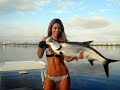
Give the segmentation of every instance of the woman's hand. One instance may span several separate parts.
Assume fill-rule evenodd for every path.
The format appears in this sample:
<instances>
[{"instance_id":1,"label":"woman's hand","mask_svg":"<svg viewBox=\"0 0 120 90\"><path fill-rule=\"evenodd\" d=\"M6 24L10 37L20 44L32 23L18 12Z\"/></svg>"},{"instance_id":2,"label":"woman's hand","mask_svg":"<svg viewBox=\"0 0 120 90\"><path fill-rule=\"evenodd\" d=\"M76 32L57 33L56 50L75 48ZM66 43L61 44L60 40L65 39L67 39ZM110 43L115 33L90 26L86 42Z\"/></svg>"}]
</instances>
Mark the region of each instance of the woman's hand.
<instances>
[{"instance_id":1,"label":"woman's hand","mask_svg":"<svg viewBox=\"0 0 120 90\"><path fill-rule=\"evenodd\" d=\"M84 57L84 51L82 50L78 53L77 54L77 55L73 57L64 55L64 56L67 62L68 61L69 63L69 61L73 61L74 60L78 61L78 59L83 59Z\"/></svg>"},{"instance_id":2,"label":"woman's hand","mask_svg":"<svg viewBox=\"0 0 120 90\"><path fill-rule=\"evenodd\" d=\"M45 37L41 40L43 41L40 41L38 46L41 48L45 49L49 47L46 43L46 37Z\"/></svg>"},{"instance_id":3,"label":"woman's hand","mask_svg":"<svg viewBox=\"0 0 120 90\"><path fill-rule=\"evenodd\" d=\"M67 62L74 61L72 60L77 60L79 58L77 56L71 57L73 56L67 56L62 53L62 54Z\"/></svg>"},{"instance_id":4,"label":"woman's hand","mask_svg":"<svg viewBox=\"0 0 120 90\"><path fill-rule=\"evenodd\" d=\"M80 53L77 53L76 57L78 57L78 59L83 59L84 57L84 51L82 50L80 51L78 52Z\"/></svg>"}]
</instances>

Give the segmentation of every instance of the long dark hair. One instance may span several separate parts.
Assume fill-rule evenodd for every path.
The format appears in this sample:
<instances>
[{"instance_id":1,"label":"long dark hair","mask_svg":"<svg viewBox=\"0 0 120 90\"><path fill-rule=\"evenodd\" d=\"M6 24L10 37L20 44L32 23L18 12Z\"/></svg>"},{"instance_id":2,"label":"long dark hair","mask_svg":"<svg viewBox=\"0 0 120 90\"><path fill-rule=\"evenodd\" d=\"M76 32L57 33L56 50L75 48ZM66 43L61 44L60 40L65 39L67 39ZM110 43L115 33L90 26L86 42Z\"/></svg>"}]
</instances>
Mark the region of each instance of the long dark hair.
<instances>
[{"instance_id":1,"label":"long dark hair","mask_svg":"<svg viewBox=\"0 0 120 90\"><path fill-rule=\"evenodd\" d=\"M63 42L67 42L67 39L65 33L63 24L61 20L57 18L56 18L52 20L51 21L48 28L48 33L47 37L50 37L52 34L52 29L51 31L53 24L57 23L60 24L61 28L61 31L58 37L59 40Z\"/></svg>"}]
</instances>

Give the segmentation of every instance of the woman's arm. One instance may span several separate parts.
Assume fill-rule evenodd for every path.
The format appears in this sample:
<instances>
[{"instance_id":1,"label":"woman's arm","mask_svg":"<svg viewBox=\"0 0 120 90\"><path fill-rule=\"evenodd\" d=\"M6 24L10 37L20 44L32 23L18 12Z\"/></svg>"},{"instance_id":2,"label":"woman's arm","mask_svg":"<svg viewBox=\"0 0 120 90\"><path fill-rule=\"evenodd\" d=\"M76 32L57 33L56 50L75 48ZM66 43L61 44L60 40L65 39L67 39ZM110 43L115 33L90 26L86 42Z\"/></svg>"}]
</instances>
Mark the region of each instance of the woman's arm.
<instances>
[{"instance_id":1,"label":"woman's arm","mask_svg":"<svg viewBox=\"0 0 120 90\"><path fill-rule=\"evenodd\" d=\"M75 60L79 59L76 57L66 56L64 55L65 60L68 62Z\"/></svg>"},{"instance_id":2,"label":"woman's arm","mask_svg":"<svg viewBox=\"0 0 120 90\"><path fill-rule=\"evenodd\" d=\"M44 53L44 49L39 47L38 46L37 54L40 59L42 58Z\"/></svg>"},{"instance_id":3,"label":"woman's arm","mask_svg":"<svg viewBox=\"0 0 120 90\"><path fill-rule=\"evenodd\" d=\"M68 63L69 62L74 60L83 59L84 57L84 51L81 50L75 57L67 56L64 55L64 57Z\"/></svg>"}]
</instances>

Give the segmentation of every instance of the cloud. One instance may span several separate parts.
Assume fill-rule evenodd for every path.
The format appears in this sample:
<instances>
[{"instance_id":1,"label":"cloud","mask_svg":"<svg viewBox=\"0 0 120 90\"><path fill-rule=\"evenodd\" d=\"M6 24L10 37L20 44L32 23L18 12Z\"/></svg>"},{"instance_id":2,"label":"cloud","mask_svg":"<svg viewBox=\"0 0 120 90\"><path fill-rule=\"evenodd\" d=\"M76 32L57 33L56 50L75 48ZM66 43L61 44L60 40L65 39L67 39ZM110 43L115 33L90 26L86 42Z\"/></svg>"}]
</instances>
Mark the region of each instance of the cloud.
<instances>
[{"instance_id":1,"label":"cloud","mask_svg":"<svg viewBox=\"0 0 120 90\"><path fill-rule=\"evenodd\" d=\"M120 27L119 22L113 22L106 18L98 16L84 18L82 17L74 16L76 17L73 17L69 19L68 19L64 22L65 30L66 33L69 40L74 41L84 41L93 40L95 42L110 42L119 41L120 35Z\"/></svg>"},{"instance_id":2,"label":"cloud","mask_svg":"<svg viewBox=\"0 0 120 90\"><path fill-rule=\"evenodd\" d=\"M42 6L47 5L45 4L50 4L51 2L51 0L34 0L35 5Z\"/></svg>"},{"instance_id":3,"label":"cloud","mask_svg":"<svg viewBox=\"0 0 120 90\"><path fill-rule=\"evenodd\" d=\"M5 3L9 1L7 0L0 0L0 4L4 4Z\"/></svg>"},{"instance_id":4,"label":"cloud","mask_svg":"<svg viewBox=\"0 0 120 90\"><path fill-rule=\"evenodd\" d=\"M47 30L44 26L43 24L42 26L42 23L36 21L32 21L30 22L28 21L24 22L16 21L18 22L13 22L9 23L9 22L4 23L0 23L1 28L0 29L0 33L1 31L0 36L0 41L9 40L9 41L17 39L15 40L22 40L20 41L25 40L29 40L27 39L32 40L37 39L35 40L39 39L40 41L41 37L42 37L46 35L47 31ZM43 31L44 29L44 33Z\"/></svg>"},{"instance_id":5,"label":"cloud","mask_svg":"<svg viewBox=\"0 0 120 90\"><path fill-rule=\"evenodd\" d=\"M15 22L8 23L10 22L3 23L0 23L1 27L0 29L1 33L0 32L0 37L9 37L7 36L11 37L7 39L9 39L12 38L10 39L19 37L23 38L28 37L34 37L32 36L37 37L45 35L45 33L48 31L44 32L41 32L41 31L46 29L47 30L44 26L43 28L44 24L43 26L42 23L36 21L28 22L30 21L23 22L19 22L21 21L17 22L19 21Z\"/></svg>"},{"instance_id":6,"label":"cloud","mask_svg":"<svg viewBox=\"0 0 120 90\"><path fill-rule=\"evenodd\" d=\"M111 11L110 6L107 6L107 8L97 9L99 10L90 11L88 12L90 16L91 15L104 15L102 14L109 13Z\"/></svg>"},{"instance_id":7,"label":"cloud","mask_svg":"<svg viewBox=\"0 0 120 90\"><path fill-rule=\"evenodd\" d=\"M112 4L116 4L120 5L120 0L105 0L109 3Z\"/></svg>"},{"instance_id":8,"label":"cloud","mask_svg":"<svg viewBox=\"0 0 120 90\"><path fill-rule=\"evenodd\" d=\"M115 37L116 36L120 36L120 27L119 23L113 23L113 24L108 27L107 27L104 29L102 30L105 31L101 33L107 36L111 36Z\"/></svg>"},{"instance_id":9,"label":"cloud","mask_svg":"<svg viewBox=\"0 0 120 90\"><path fill-rule=\"evenodd\" d=\"M30 11L31 11L35 9L35 7L39 8L40 7L50 3L50 0L0 0L0 14L3 14L15 12L21 12L25 11L23 12Z\"/></svg>"},{"instance_id":10,"label":"cloud","mask_svg":"<svg viewBox=\"0 0 120 90\"><path fill-rule=\"evenodd\" d=\"M85 6L84 2L80 1L68 1L58 0L55 5L57 7L56 10L52 11L54 12L52 13L61 14L68 12L75 11L77 9L78 12L78 9L81 9L85 7ZM78 8L79 7L81 8Z\"/></svg>"},{"instance_id":11,"label":"cloud","mask_svg":"<svg viewBox=\"0 0 120 90\"><path fill-rule=\"evenodd\" d=\"M72 1L66 1L60 0L58 4L59 7L64 8L76 6L80 6L84 3L83 2L79 1L78 2Z\"/></svg>"},{"instance_id":12,"label":"cloud","mask_svg":"<svg viewBox=\"0 0 120 90\"><path fill-rule=\"evenodd\" d=\"M61 14L65 13L65 10L64 9L61 9L53 11L54 12L52 13Z\"/></svg>"},{"instance_id":13,"label":"cloud","mask_svg":"<svg viewBox=\"0 0 120 90\"><path fill-rule=\"evenodd\" d=\"M82 18L78 16L76 16L72 18L65 22L68 26L76 27L85 28L83 29L88 29L101 28L108 26L111 24L111 21L108 20L104 18L99 16L95 16L86 18Z\"/></svg>"}]
</instances>

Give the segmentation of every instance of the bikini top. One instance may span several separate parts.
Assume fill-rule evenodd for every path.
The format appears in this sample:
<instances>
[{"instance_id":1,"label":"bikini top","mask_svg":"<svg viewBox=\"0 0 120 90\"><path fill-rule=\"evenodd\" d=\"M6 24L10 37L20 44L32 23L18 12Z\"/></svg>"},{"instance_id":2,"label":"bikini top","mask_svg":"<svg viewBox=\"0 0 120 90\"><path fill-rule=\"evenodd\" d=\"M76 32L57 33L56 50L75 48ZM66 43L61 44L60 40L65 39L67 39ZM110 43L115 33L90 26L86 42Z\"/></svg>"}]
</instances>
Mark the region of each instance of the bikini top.
<instances>
[{"instance_id":1,"label":"bikini top","mask_svg":"<svg viewBox=\"0 0 120 90\"><path fill-rule=\"evenodd\" d=\"M46 57L51 57L55 56L56 57L62 57L58 54L56 54L53 52L49 50L51 49L47 48L46 51ZM55 40L51 38L54 42Z\"/></svg>"}]
</instances>

